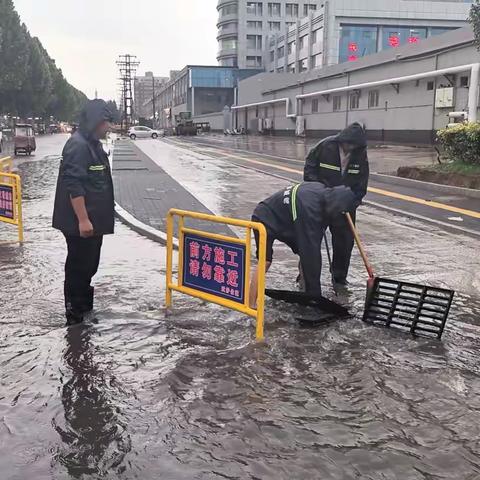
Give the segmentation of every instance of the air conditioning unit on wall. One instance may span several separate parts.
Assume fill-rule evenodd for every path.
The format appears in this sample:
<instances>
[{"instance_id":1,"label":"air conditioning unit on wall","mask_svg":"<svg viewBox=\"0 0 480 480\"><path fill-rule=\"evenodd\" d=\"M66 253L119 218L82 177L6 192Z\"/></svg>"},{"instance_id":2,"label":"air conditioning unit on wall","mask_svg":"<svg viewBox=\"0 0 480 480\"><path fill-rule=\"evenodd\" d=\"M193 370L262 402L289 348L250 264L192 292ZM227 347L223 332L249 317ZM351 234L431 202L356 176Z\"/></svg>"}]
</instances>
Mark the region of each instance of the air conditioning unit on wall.
<instances>
[{"instance_id":1,"label":"air conditioning unit on wall","mask_svg":"<svg viewBox=\"0 0 480 480\"><path fill-rule=\"evenodd\" d=\"M268 130L269 131L273 129L273 123L272 119L266 118L264 121L264 130Z\"/></svg>"},{"instance_id":2,"label":"air conditioning unit on wall","mask_svg":"<svg viewBox=\"0 0 480 480\"><path fill-rule=\"evenodd\" d=\"M262 118L258 118L258 132L261 133L264 131L264 119Z\"/></svg>"},{"instance_id":3,"label":"air conditioning unit on wall","mask_svg":"<svg viewBox=\"0 0 480 480\"><path fill-rule=\"evenodd\" d=\"M305 136L306 124L306 120L304 116L297 116L296 119L296 136L303 137Z\"/></svg>"}]
</instances>

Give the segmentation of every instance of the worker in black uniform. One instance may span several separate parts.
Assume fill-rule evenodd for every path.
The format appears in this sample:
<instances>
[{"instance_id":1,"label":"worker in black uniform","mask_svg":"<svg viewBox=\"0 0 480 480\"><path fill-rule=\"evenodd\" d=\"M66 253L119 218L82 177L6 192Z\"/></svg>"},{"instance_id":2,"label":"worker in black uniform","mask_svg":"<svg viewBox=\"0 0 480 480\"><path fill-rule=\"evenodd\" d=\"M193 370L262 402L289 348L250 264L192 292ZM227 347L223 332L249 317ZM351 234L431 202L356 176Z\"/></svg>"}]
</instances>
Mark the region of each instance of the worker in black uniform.
<instances>
[{"instance_id":1,"label":"worker in black uniform","mask_svg":"<svg viewBox=\"0 0 480 480\"><path fill-rule=\"evenodd\" d=\"M267 234L266 245L266 272L270 268L273 257L273 242L278 240L288 245L294 253L299 255L307 293L319 297L322 293L320 280L322 263L321 256L321 244L326 227L331 224L331 220L345 211L350 211L355 205L356 197L350 188L343 186L329 188L320 183L308 183L304 182L280 191L258 204L253 213L252 221L259 222L265 226ZM253 309L256 305L258 281L257 270L252 273L249 302ZM255 238L257 245L257 257L258 259L259 235L255 231Z\"/></svg>"},{"instance_id":2,"label":"worker in black uniform","mask_svg":"<svg viewBox=\"0 0 480 480\"><path fill-rule=\"evenodd\" d=\"M338 134L324 139L317 144L308 154L304 169L304 181L311 182L320 182L328 187L343 185L349 187L355 195L356 202L349 211L354 222L357 208L366 194L369 176L369 168L367 152L367 140L364 128L358 123L353 123ZM346 285L351 256L354 243L354 238L344 213L340 213L330 220L328 226L332 236L333 252L332 275L336 286Z\"/></svg>"},{"instance_id":3,"label":"worker in black uniform","mask_svg":"<svg viewBox=\"0 0 480 480\"><path fill-rule=\"evenodd\" d=\"M85 313L93 309L94 289L91 285L91 280L98 270L103 235L114 233L114 198L113 185L109 161L100 141L105 137L113 119L112 114L103 100L95 99L87 103L81 115L79 127L64 146L57 184L53 220L53 227L61 231L65 236L68 253L65 265L65 276L64 289L67 323L72 324L81 322Z\"/></svg>"}]
</instances>

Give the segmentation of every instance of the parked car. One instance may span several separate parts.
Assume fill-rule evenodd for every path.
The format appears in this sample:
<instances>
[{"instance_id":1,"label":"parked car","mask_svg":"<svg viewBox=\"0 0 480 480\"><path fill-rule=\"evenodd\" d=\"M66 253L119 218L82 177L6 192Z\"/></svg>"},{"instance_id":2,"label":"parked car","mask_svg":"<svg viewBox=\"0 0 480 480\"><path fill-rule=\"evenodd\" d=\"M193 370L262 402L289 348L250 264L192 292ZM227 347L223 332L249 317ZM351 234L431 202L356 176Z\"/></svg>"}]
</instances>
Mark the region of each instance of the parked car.
<instances>
[{"instance_id":1,"label":"parked car","mask_svg":"<svg viewBox=\"0 0 480 480\"><path fill-rule=\"evenodd\" d=\"M155 130L145 126L135 126L130 128L128 132L128 136L133 140L137 138L151 138L155 139L160 136L164 136L164 130Z\"/></svg>"}]
</instances>

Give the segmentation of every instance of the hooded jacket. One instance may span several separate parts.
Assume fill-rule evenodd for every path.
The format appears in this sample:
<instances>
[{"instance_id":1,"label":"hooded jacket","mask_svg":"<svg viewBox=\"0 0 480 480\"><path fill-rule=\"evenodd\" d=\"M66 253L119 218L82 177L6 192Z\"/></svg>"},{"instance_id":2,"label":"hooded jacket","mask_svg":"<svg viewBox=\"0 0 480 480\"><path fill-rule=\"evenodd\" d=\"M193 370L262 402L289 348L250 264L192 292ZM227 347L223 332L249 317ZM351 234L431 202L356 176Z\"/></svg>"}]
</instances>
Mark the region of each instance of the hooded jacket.
<instances>
[{"instance_id":1,"label":"hooded jacket","mask_svg":"<svg viewBox=\"0 0 480 480\"><path fill-rule=\"evenodd\" d=\"M353 123L338 134L337 135L328 137L319 142L309 153L307 157L304 169L304 180L310 182L320 182L329 187L344 185L350 188L354 193L356 197L356 203L354 209L360 204L367 191L369 173L369 169L367 153L367 140L364 128L358 123ZM350 155L350 160L348 165L346 171L342 173L339 147L341 143L348 143L357 146Z\"/></svg>"},{"instance_id":2,"label":"hooded jacket","mask_svg":"<svg viewBox=\"0 0 480 480\"><path fill-rule=\"evenodd\" d=\"M97 99L88 102L81 114L79 128L70 138L64 146L57 184L53 217L53 227L61 231L66 235L79 236L78 220L71 204L71 199L82 196L84 197L89 219L93 226L95 235L111 234L114 230L114 198L112 177L108 157L103 148L101 142L93 136L96 128L103 120L112 121L112 115L104 101Z\"/></svg>"},{"instance_id":3,"label":"hooded jacket","mask_svg":"<svg viewBox=\"0 0 480 480\"><path fill-rule=\"evenodd\" d=\"M294 253L299 254L305 281L307 294L321 296L321 244L325 230L334 217L343 212L352 209L356 201L356 197L350 188L343 186L328 188L321 183L315 182L308 182L291 186L273 195L259 204L252 215L265 225L268 235L288 245Z\"/></svg>"}]
</instances>

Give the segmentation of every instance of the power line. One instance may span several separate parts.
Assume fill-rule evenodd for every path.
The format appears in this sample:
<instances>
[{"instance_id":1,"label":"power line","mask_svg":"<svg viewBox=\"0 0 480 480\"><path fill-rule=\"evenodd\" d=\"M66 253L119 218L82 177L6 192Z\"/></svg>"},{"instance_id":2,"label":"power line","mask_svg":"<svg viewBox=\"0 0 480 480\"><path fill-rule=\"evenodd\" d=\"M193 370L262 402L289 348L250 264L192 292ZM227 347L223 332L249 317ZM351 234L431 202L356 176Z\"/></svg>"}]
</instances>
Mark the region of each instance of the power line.
<instances>
[{"instance_id":1,"label":"power line","mask_svg":"<svg viewBox=\"0 0 480 480\"><path fill-rule=\"evenodd\" d=\"M133 122L133 98L132 81L135 75L137 67L139 66L139 62L137 61L137 57L129 54L120 55L116 63L119 69L120 90L121 98L120 105L122 105L122 117L121 122L123 130L127 130Z\"/></svg>"}]
</instances>

